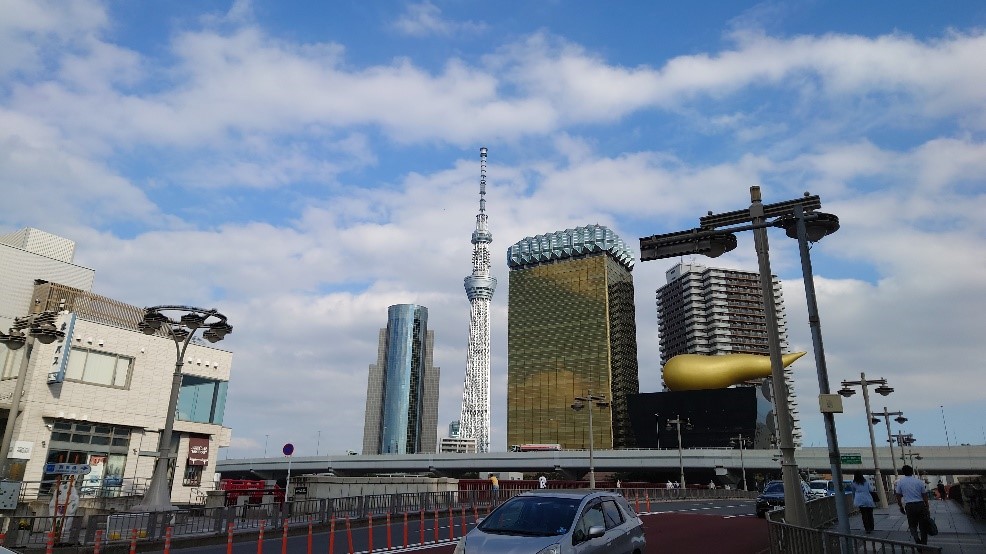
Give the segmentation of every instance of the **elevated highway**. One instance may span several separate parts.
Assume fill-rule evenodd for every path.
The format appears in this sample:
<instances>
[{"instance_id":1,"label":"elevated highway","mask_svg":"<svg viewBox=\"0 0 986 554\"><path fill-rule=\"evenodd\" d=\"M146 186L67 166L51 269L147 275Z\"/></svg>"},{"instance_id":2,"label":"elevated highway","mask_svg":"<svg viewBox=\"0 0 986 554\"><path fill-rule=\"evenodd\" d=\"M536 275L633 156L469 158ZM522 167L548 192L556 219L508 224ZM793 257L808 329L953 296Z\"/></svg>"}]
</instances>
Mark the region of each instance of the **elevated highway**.
<instances>
[{"instance_id":1,"label":"elevated highway","mask_svg":"<svg viewBox=\"0 0 986 554\"><path fill-rule=\"evenodd\" d=\"M493 452L473 454L340 455L332 456L294 457L290 459L291 475L329 473L341 476L362 476L384 474L420 474L429 473L439 476L458 477L475 472L528 472L561 471L577 479L588 473L588 452L582 449L544 452ZM914 450L922 456L912 464L921 472L936 475L961 475L986 474L986 446L922 446ZM678 449L637 449L633 450L598 450L593 453L595 471L600 472L660 471L676 474L679 464ZM279 479L287 475L289 460L285 457L277 457L218 460L217 469L226 478ZM705 475L723 467L734 474L741 469L740 451L736 449L685 449L681 455L686 472L698 470ZM774 472L780 469L777 450L744 450L742 466L748 471ZM873 473L872 453L868 447L840 447L840 453L847 461L842 464L843 472L849 474L858 469L866 473ZM805 447L795 451L799 468L825 473L830 466L828 449L822 447ZM877 449L882 474L893 475L893 465L889 446ZM901 467L900 450L895 448L897 468Z\"/></svg>"}]
</instances>

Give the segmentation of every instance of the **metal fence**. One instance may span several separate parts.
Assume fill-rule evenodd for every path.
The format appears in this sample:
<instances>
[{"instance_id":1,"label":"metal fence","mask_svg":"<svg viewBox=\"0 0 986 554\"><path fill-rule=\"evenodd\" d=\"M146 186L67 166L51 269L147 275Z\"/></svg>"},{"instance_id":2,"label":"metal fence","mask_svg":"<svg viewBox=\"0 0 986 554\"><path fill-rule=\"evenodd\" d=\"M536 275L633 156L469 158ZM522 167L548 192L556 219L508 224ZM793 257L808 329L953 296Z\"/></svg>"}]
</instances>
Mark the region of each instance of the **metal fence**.
<instances>
[{"instance_id":1,"label":"metal fence","mask_svg":"<svg viewBox=\"0 0 986 554\"><path fill-rule=\"evenodd\" d=\"M879 539L856 535L848 535L831 531L800 527L780 522L769 522L769 530L771 554L840 554L845 552L858 553L901 554L931 554L940 553L942 548L884 539Z\"/></svg>"},{"instance_id":2,"label":"metal fence","mask_svg":"<svg viewBox=\"0 0 986 554\"><path fill-rule=\"evenodd\" d=\"M490 490L467 490L424 493L402 493L289 501L281 503L251 504L212 508L199 508L157 513L93 513L83 516L49 516L27 517L9 520L7 529L0 529L5 534L4 546L26 548L43 546L50 541L57 545L74 546L92 546L97 540L102 544L155 541L161 540L169 528L173 539L249 533L254 533L262 528L303 527L310 524L324 526L336 521L361 524L372 518L377 521L389 517L395 520L409 518L414 520L435 519L460 520L464 529L469 519L473 525L476 519L487 514L498 504L529 489L508 489L495 492ZM670 500L725 498L752 498L757 493L737 490L667 489L636 489L618 489L638 511L649 511L652 503Z\"/></svg>"},{"instance_id":3,"label":"metal fence","mask_svg":"<svg viewBox=\"0 0 986 554\"><path fill-rule=\"evenodd\" d=\"M834 495L806 502L809 527L795 526L784 521L784 511L783 507L771 511L767 515L771 554L839 554L849 552L853 553L908 554L933 554L941 552L941 548L932 546L840 533L826 529L837 519L836 500ZM859 510L853 505L851 494L845 497L849 515Z\"/></svg>"}]
</instances>

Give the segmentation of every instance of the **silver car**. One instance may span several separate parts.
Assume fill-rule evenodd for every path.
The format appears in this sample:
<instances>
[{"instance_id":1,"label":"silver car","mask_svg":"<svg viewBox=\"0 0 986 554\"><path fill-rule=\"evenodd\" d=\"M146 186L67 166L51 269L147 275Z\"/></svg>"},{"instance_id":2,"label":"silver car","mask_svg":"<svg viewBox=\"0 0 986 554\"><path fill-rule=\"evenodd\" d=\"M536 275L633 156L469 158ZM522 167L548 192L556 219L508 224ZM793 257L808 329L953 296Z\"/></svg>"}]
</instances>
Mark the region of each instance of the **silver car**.
<instances>
[{"instance_id":1,"label":"silver car","mask_svg":"<svg viewBox=\"0 0 986 554\"><path fill-rule=\"evenodd\" d=\"M645 549L643 523L623 497L612 492L591 490L538 490L523 493L510 499L497 508L458 542L454 554L641 554Z\"/></svg>"}]
</instances>

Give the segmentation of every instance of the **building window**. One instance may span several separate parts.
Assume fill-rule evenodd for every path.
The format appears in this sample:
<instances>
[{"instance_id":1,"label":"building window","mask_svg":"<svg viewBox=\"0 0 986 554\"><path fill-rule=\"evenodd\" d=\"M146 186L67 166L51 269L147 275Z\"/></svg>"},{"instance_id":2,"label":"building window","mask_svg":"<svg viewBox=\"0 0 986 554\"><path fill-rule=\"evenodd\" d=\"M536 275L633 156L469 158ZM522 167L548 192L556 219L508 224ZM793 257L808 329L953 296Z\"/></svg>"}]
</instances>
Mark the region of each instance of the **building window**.
<instances>
[{"instance_id":1,"label":"building window","mask_svg":"<svg viewBox=\"0 0 986 554\"><path fill-rule=\"evenodd\" d=\"M4 380L17 378L19 370L19 364L22 354L19 356L16 352L24 352L28 348L23 348L17 351L14 351L4 347L0 347L0 379Z\"/></svg>"},{"instance_id":2,"label":"building window","mask_svg":"<svg viewBox=\"0 0 986 554\"><path fill-rule=\"evenodd\" d=\"M133 358L108 353L73 347L65 376L66 380L119 388L126 388L129 384L130 373L133 363Z\"/></svg>"},{"instance_id":3,"label":"building window","mask_svg":"<svg viewBox=\"0 0 986 554\"><path fill-rule=\"evenodd\" d=\"M228 383L224 381L212 380L188 374L183 376L178 403L178 412L177 416L179 420L203 423L222 424Z\"/></svg>"},{"instance_id":4,"label":"building window","mask_svg":"<svg viewBox=\"0 0 986 554\"><path fill-rule=\"evenodd\" d=\"M200 486L203 466L199 465L188 465L185 469L183 480L183 486Z\"/></svg>"}]
</instances>

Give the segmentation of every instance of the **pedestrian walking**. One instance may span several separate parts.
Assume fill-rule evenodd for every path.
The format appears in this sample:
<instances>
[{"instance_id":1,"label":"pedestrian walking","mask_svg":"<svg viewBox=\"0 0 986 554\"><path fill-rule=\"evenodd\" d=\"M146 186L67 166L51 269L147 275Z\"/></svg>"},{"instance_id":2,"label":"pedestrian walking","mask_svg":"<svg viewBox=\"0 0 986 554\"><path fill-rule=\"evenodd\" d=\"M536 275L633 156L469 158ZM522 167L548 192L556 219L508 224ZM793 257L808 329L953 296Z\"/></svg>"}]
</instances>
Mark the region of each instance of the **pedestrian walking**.
<instances>
[{"instance_id":1,"label":"pedestrian walking","mask_svg":"<svg viewBox=\"0 0 986 554\"><path fill-rule=\"evenodd\" d=\"M853 480L850 485L853 493L853 502L860 512L864 528L866 534L870 534L874 529L874 519L873 512L875 505L873 498L873 488L865 478L861 471L855 471Z\"/></svg>"},{"instance_id":2,"label":"pedestrian walking","mask_svg":"<svg viewBox=\"0 0 986 554\"><path fill-rule=\"evenodd\" d=\"M939 497L941 501L947 500L947 494L945 485L943 481L939 480L937 487Z\"/></svg>"},{"instance_id":3,"label":"pedestrian walking","mask_svg":"<svg viewBox=\"0 0 986 554\"><path fill-rule=\"evenodd\" d=\"M544 475L540 475L538 479L539 487L541 489L546 489L547 487L547 479Z\"/></svg>"},{"instance_id":4,"label":"pedestrian walking","mask_svg":"<svg viewBox=\"0 0 986 554\"><path fill-rule=\"evenodd\" d=\"M907 516L908 527L911 534L917 544L927 544L928 530L930 526L930 509L927 490L923 481L913 476L913 468L909 465L904 465L901 470L904 476L895 483L895 493L900 511Z\"/></svg>"}]
</instances>

